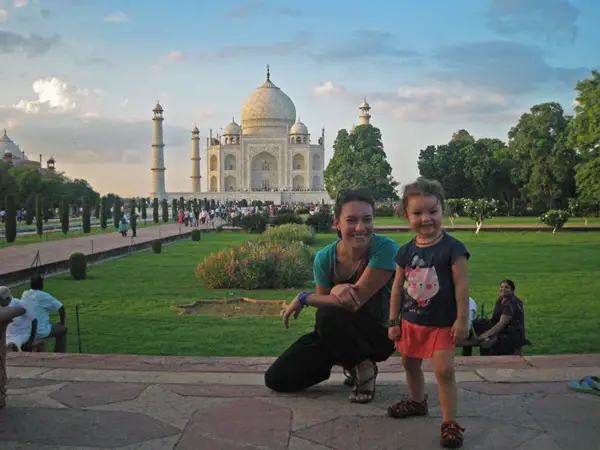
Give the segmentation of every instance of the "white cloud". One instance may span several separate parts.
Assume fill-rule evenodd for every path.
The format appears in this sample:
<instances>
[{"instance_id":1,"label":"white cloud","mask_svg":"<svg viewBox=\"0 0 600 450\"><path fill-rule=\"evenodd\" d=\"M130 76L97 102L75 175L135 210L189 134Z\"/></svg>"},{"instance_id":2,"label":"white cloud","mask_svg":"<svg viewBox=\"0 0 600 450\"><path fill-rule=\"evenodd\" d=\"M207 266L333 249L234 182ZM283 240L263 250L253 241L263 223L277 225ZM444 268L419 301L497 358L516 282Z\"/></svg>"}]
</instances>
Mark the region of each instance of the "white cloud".
<instances>
[{"instance_id":1,"label":"white cloud","mask_svg":"<svg viewBox=\"0 0 600 450\"><path fill-rule=\"evenodd\" d=\"M119 106L123 107L127 106L127 105L129 102L129 98L126 98L120 102L119 105Z\"/></svg>"},{"instance_id":2,"label":"white cloud","mask_svg":"<svg viewBox=\"0 0 600 450\"><path fill-rule=\"evenodd\" d=\"M104 19L105 22L120 23L129 21L129 18L124 12L120 11L116 11L105 16Z\"/></svg>"},{"instance_id":3,"label":"white cloud","mask_svg":"<svg viewBox=\"0 0 600 450\"><path fill-rule=\"evenodd\" d=\"M27 6L29 4L29 0L14 0L13 4L15 8L19 8Z\"/></svg>"},{"instance_id":4,"label":"white cloud","mask_svg":"<svg viewBox=\"0 0 600 450\"><path fill-rule=\"evenodd\" d=\"M90 96L90 89L78 89L70 85L66 82L56 77L48 77L37 80L33 83L32 88L37 97L35 100L21 100L13 105L14 108L28 114L34 114L43 111L61 113L74 110L77 107L79 99Z\"/></svg>"},{"instance_id":5,"label":"white cloud","mask_svg":"<svg viewBox=\"0 0 600 450\"><path fill-rule=\"evenodd\" d=\"M0 23L5 22L8 20L8 11L5 9L0 9Z\"/></svg>"},{"instance_id":6,"label":"white cloud","mask_svg":"<svg viewBox=\"0 0 600 450\"><path fill-rule=\"evenodd\" d=\"M429 86L411 86L399 88L394 92L353 92L346 88L331 81L313 87L312 91L314 96L332 98L345 103L358 104L365 95L375 113L409 122L446 121L444 120L466 119L474 121L483 120L490 122L503 122L518 116L522 112L521 108L516 107L512 99L499 93L477 89L465 89L458 85L450 84L437 84Z\"/></svg>"},{"instance_id":7,"label":"white cloud","mask_svg":"<svg viewBox=\"0 0 600 450\"><path fill-rule=\"evenodd\" d=\"M166 59L171 62L183 62L185 58L185 56L183 52L179 50L175 50L166 55Z\"/></svg>"}]
</instances>

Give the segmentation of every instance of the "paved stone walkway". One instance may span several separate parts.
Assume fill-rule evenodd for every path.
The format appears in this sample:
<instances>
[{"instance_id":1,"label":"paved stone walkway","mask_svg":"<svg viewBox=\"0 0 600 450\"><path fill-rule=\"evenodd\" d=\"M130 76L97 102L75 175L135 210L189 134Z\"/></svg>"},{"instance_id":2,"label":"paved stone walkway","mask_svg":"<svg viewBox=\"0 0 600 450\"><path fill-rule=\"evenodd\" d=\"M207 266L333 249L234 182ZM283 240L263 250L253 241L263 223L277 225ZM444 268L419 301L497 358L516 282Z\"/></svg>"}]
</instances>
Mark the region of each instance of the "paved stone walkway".
<instances>
[{"instance_id":1,"label":"paved stone walkway","mask_svg":"<svg viewBox=\"0 0 600 450\"><path fill-rule=\"evenodd\" d=\"M39 249L42 264L65 260L74 252L80 252L86 254L101 252L130 245L132 241L131 230L125 238L115 231L111 233L73 238L25 245L0 248L0 275L23 269L29 269ZM162 225L150 227L138 228L134 243L140 243L150 241L159 237L175 236L181 232L191 231L192 227L186 227L177 223L169 223ZM206 223L204 226L200 225L199 229L213 228Z\"/></svg>"},{"instance_id":2,"label":"paved stone walkway","mask_svg":"<svg viewBox=\"0 0 600 450\"><path fill-rule=\"evenodd\" d=\"M300 394L282 395L271 392L263 386L263 374L271 358L228 358L91 355L13 354L8 359L9 382L7 407L0 412L0 448L5 449L87 449L91 448L229 450L240 449L343 450L400 449L421 450L438 448L440 409L430 365L425 365L427 388L430 398L430 417L401 421L385 417L385 407L407 394L406 385L397 359L381 364L376 400L370 405L353 405L346 400L350 389L342 386L342 373L336 371L329 381ZM566 389L566 381L591 374L600 374L600 355L569 355L553 357L473 357L457 359L461 422L467 429L464 449L501 450L597 450L600 439L600 396L575 393Z\"/></svg>"}]
</instances>

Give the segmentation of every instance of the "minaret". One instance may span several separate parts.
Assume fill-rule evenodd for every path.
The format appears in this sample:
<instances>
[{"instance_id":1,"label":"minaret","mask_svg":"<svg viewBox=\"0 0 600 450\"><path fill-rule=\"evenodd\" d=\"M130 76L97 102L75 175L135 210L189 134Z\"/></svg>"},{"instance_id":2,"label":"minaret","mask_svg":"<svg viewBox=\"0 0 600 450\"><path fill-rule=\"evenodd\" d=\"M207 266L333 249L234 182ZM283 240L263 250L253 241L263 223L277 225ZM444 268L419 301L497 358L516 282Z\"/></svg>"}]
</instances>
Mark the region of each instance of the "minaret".
<instances>
[{"instance_id":1,"label":"minaret","mask_svg":"<svg viewBox=\"0 0 600 450\"><path fill-rule=\"evenodd\" d=\"M371 116L369 112L371 108L365 98L359 108L360 112L361 110L361 114L359 117L360 121L360 125L369 125Z\"/></svg>"},{"instance_id":2,"label":"minaret","mask_svg":"<svg viewBox=\"0 0 600 450\"><path fill-rule=\"evenodd\" d=\"M163 108L158 101L153 110L153 131L152 154L152 159L153 167L151 168L152 174L152 192L151 196L161 199L164 198L166 192L165 185L164 149L163 132Z\"/></svg>"},{"instance_id":3,"label":"minaret","mask_svg":"<svg viewBox=\"0 0 600 450\"><path fill-rule=\"evenodd\" d=\"M196 125L195 125L192 131L192 139L191 168L191 191L194 193L200 193L201 191L200 158L199 139L199 130Z\"/></svg>"}]
</instances>

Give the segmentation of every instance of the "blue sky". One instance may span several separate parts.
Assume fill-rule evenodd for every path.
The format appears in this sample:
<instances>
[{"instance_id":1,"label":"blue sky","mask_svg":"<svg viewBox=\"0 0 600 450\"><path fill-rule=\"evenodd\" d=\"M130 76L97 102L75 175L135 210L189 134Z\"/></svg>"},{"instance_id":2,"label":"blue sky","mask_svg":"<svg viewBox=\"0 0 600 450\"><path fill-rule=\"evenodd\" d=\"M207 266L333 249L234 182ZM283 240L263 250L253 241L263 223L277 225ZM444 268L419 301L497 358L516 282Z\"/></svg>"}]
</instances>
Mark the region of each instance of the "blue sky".
<instances>
[{"instance_id":1,"label":"blue sky","mask_svg":"<svg viewBox=\"0 0 600 450\"><path fill-rule=\"evenodd\" d=\"M465 128L477 137L505 138L509 129L532 104L557 100L571 113L575 82L599 66L600 2L589 0L481 0L321 1L227 0L223 2L182 0L170 2L131 0L0 0L0 75L3 89L0 98L0 124L31 158L52 154L69 176L86 178L101 192L115 191L123 195L143 195L150 191L151 109L158 98L165 109L165 152L167 187L170 191L189 191L190 128L196 123L205 137L211 127L216 134L232 117L239 121L241 104L265 78L265 65L270 64L273 81L294 100L298 114L316 138L324 126L328 158L337 131L358 123L358 106L365 95L372 106L372 123L381 129L388 157L398 181L407 183L418 175L416 162L419 150L429 144L446 143L456 129Z\"/></svg>"}]
</instances>

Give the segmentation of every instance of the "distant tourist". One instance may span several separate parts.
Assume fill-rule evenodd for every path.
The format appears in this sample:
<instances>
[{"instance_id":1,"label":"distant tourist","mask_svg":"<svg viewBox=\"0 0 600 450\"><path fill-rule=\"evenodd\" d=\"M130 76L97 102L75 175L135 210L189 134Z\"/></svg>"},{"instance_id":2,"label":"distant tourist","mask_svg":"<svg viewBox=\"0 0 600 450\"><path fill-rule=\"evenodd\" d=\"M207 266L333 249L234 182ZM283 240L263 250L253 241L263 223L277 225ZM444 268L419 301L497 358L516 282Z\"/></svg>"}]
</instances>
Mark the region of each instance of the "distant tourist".
<instances>
[{"instance_id":1,"label":"distant tourist","mask_svg":"<svg viewBox=\"0 0 600 450\"><path fill-rule=\"evenodd\" d=\"M118 230L120 234L124 237L128 236L127 235L128 228L127 221L124 215L122 215L119 224L119 228Z\"/></svg>"},{"instance_id":2,"label":"distant tourist","mask_svg":"<svg viewBox=\"0 0 600 450\"><path fill-rule=\"evenodd\" d=\"M56 342L55 348L55 352L66 353L67 343L66 312L62 303L51 295L43 290L44 280L40 275L32 275L30 282L30 289L25 291L22 295L21 300L25 303L26 307L34 313L37 323L36 339L44 339L50 337L55 338ZM50 324L50 312L58 312L59 316L59 324Z\"/></svg>"},{"instance_id":3,"label":"distant tourist","mask_svg":"<svg viewBox=\"0 0 600 450\"><path fill-rule=\"evenodd\" d=\"M368 190L342 190L337 198L334 210L334 223L339 239L318 252L314 261L314 274L317 293L301 292L284 311L283 320L287 328L290 316L297 318L304 307L311 306L317 308L315 330L301 337L278 358L265 373L266 386L277 392L295 392L329 379L333 365L341 365L349 375L347 384L353 386L349 401L356 403L368 403L374 399L378 371L376 363L388 359L395 350L387 332L390 292L395 270L395 257L398 251L398 244L388 237L374 234L374 199Z\"/></svg>"},{"instance_id":4,"label":"distant tourist","mask_svg":"<svg viewBox=\"0 0 600 450\"><path fill-rule=\"evenodd\" d=\"M31 350L33 342L35 338L37 327L37 321L34 312L27 308L26 304L22 301L13 297L9 288L4 286L0 286L0 307L21 308L25 310L24 314L14 318L7 328L6 333L6 344L7 348L19 351L26 350Z\"/></svg>"},{"instance_id":5,"label":"distant tourist","mask_svg":"<svg viewBox=\"0 0 600 450\"><path fill-rule=\"evenodd\" d=\"M462 446L464 429L456 422L457 398L457 388L454 367L455 344L466 340L469 330L469 293L467 261L470 255L464 244L441 229L444 206L443 188L438 182L419 178L416 182L406 185L402 197L404 215L417 236L401 247L396 258L397 270L391 297L389 338L395 341L397 350L402 354L402 361L406 374L409 397L387 408L389 416L401 419L428 415L428 405L422 366L423 359L432 359L434 372L437 381L442 418L440 443L443 448L458 448Z\"/></svg>"}]
</instances>

